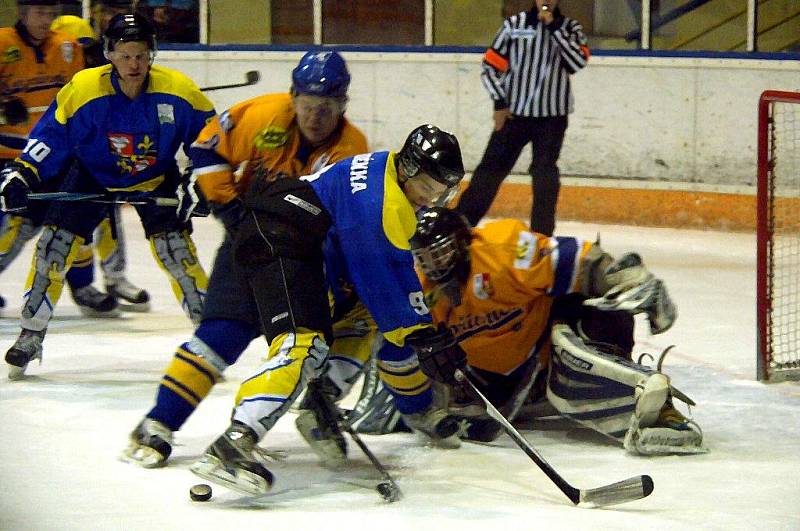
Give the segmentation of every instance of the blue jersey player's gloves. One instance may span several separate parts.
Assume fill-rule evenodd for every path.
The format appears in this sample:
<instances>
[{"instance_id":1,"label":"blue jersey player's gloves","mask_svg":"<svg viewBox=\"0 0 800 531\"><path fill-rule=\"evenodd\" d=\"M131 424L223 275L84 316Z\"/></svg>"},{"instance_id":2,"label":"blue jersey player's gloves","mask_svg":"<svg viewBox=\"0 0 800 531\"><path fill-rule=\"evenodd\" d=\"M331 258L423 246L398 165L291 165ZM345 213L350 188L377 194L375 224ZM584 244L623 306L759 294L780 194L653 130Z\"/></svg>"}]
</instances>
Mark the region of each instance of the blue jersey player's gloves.
<instances>
[{"instance_id":1,"label":"blue jersey player's gloves","mask_svg":"<svg viewBox=\"0 0 800 531\"><path fill-rule=\"evenodd\" d=\"M438 329L426 328L415 332L406 338L406 343L417 355L420 367L423 373L434 380L450 384L458 384L454 374L457 369L465 369L467 362L467 357L465 352L457 343L451 331L445 325L440 325Z\"/></svg>"},{"instance_id":2,"label":"blue jersey player's gloves","mask_svg":"<svg viewBox=\"0 0 800 531\"><path fill-rule=\"evenodd\" d=\"M33 186L39 182L32 170L18 163L10 162L0 173L0 210L11 213L24 211L28 203L27 195Z\"/></svg>"},{"instance_id":3,"label":"blue jersey player's gloves","mask_svg":"<svg viewBox=\"0 0 800 531\"><path fill-rule=\"evenodd\" d=\"M203 193L200 189L197 183L197 178L194 173L190 173L187 178L183 179L179 184L176 191L178 202L176 209L176 213L179 220L185 223L189 222L192 217L207 217L210 213L210 207Z\"/></svg>"}]
</instances>

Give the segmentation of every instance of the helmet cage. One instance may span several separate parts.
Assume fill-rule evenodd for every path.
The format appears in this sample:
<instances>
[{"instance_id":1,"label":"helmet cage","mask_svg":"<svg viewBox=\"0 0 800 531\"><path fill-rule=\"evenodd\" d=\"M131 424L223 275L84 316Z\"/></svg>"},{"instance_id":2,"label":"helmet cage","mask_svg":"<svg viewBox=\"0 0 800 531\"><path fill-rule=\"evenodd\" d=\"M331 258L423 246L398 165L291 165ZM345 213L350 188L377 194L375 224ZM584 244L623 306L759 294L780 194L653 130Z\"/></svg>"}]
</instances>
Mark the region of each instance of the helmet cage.
<instances>
[{"instance_id":1,"label":"helmet cage","mask_svg":"<svg viewBox=\"0 0 800 531\"><path fill-rule=\"evenodd\" d=\"M411 252L414 259L421 269L425 277L434 282L444 282L450 277L457 263L460 252L458 244L454 235L449 235L425 246L417 248L412 248Z\"/></svg>"}]
</instances>

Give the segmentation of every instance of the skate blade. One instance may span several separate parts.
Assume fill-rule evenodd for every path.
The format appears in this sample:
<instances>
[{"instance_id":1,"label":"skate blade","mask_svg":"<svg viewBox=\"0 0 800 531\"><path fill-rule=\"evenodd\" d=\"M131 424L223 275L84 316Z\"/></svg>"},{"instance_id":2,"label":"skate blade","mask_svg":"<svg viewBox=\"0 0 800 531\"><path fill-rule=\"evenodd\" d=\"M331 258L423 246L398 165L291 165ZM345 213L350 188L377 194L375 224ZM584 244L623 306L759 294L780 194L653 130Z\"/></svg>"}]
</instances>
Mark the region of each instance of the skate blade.
<instances>
[{"instance_id":1,"label":"skate blade","mask_svg":"<svg viewBox=\"0 0 800 531\"><path fill-rule=\"evenodd\" d=\"M19 367L14 365L8 364L8 379L14 381L23 379L25 376L25 371L28 366Z\"/></svg>"},{"instance_id":2,"label":"skate blade","mask_svg":"<svg viewBox=\"0 0 800 531\"><path fill-rule=\"evenodd\" d=\"M146 313L150 311L151 307L149 302L139 303L131 303L125 302L121 299L117 299L119 309L124 312L137 313Z\"/></svg>"},{"instance_id":3,"label":"skate blade","mask_svg":"<svg viewBox=\"0 0 800 531\"><path fill-rule=\"evenodd\" d=\"M207 480L230 489L247 495L260 496L267 494L271 488L271 484L267 483L262 477L242 469L229 467L227 469L220 460L210 455L206 455L189 467L190 471L200 477Z\"/></svg>"},{"instance_id":4,"label":"skate blade","mask_svg":"<svg viewBox=\"0 0 800 531\"><path fill-rule=\"evenodd\" d=\"M129 447L124 450L120 457L122 461L140 466L144 468L157 468L165 466L167 458L152 448L133 443Z\"/></svg>"}]
</instances>

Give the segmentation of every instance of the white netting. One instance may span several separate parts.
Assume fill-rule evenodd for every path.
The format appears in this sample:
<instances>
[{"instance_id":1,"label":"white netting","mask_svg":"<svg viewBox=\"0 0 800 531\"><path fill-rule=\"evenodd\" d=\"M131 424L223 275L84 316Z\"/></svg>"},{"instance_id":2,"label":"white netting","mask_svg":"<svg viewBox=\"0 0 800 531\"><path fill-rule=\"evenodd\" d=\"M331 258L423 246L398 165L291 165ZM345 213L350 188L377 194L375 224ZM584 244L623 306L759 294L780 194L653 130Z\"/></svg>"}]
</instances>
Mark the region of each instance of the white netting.
<instances>
[{"instance_id":1,"label":"white netting","mask_svg":"<svg viewBox=\"0 0 800 531\"><path fill-rule=\"evenodd\" d=\"M768 369L772 375L789 372L800 372L800 102L789 103L775 102L773 106L773 122L770 134L770 159L773 169L770 181L770 222L773 238L768 251L768 287L772 305L767 334L770 339Z\"/></svg>"}]
</instances>

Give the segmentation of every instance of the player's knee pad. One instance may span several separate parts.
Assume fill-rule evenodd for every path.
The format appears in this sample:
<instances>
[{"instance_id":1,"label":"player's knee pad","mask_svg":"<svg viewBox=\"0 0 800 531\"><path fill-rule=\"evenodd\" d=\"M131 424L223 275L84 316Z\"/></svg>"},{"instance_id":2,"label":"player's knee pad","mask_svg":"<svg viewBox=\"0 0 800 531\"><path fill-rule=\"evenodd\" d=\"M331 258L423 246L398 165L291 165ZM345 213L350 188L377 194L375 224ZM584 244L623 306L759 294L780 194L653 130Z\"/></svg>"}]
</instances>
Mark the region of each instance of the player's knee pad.
<instances>
[{"instance_id":1,"label":"player's knee pad","mask_svg":"<svg viewBox=\"0 0 800 531\"><path fill-rule=\"evenodd\" d=\"M0 273L14 260L26 243L36 236L42 227L35 225L30 219L23 217L10 215L6 214L0 223Z\"/></svg>"},{"instance_id":2,"label":"player's knee pad","mask_svg":"<svg viewBox=\"0 0 800 531\"><path fill-rule=\"evenodd\" d=\"M637 388L645 385L652 376L666 377L646 367L602 353L594 347L586 344L572 329L565 325L554 325L552 333L552 354L547 389L547 398L561 414L614 438L622 439L630 426L632 415L636 412ZM654 408L662 406L668 395L663 393L660 405L653 404Z\"/></svg>"},{"instance_id":3,"label":"player's knee pad","mask_svg":"<svg viewBox=\"0 0 800 531\"><path fill-rule=\"evenodd\" d=\"M198 258L195 246L188 232L170 231L163 233L156 234L150 237L152 251L161 268L169 275L173 291L176 297L180 302L185 312L193 322L199 323L201 319L203 302L208 283L206 274Z\"/></svg>"},{"instance_id":4,"label":"player's knee pad","mask_svg":"<svg viewBox=\"0 0 800 531\"><path fill-rule=\"evenodd\" d=\"M33 264L26 283L26 292L22 315L22 327L34 330L41 330L45 328L52 315L52 309L60 297L66 272L71 266L80 248L84 244L84 239L67 230L48 225L44 227L36 247Z\"/></svg>"},{"instance_id":5,"label":"player's knee pad","mask_svg":"<svg viewBox=\"0 0 800 531\"><path fill-rule=\"evenodd\" d=\"M417 357L412 350L406 347L399 347L385 340L377 354L378 358L377 365L380 379L394 396L397 409L404 414L413 414L428 408L433 400L431 381L420 369Z\"/></svg>"},{"instance_id":6,"label":"player's knee pad","mask_svg":"<svg viewBox=\"0 0 800 531\"><path fill-rule=\"evenodd\" d=\"M233 418L255 428L259 436L263 436L288 409L308 382L322 374L328 357L328 347L320 333L301 328L295 331L279 334L271 341L268 360L258 368L254 374L242 383L236 398L236 405Z\"/></svg>"},{"instance_id":7,"label":"player's knee pad","mask_svg":"<svg viewBox=\"0 0 800 531\"><path fill-rule=\"evenodd\" d=\"M192 341L198 341L204 345L206 349L210 349L220 361L224 365L220 372L226 367L234 364L249 344L258 334L254 326L246 322L233 319L204 319L195 331Z\"/></svg>"}]
</instances>

